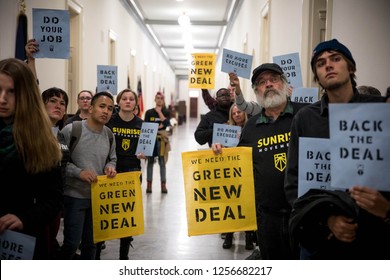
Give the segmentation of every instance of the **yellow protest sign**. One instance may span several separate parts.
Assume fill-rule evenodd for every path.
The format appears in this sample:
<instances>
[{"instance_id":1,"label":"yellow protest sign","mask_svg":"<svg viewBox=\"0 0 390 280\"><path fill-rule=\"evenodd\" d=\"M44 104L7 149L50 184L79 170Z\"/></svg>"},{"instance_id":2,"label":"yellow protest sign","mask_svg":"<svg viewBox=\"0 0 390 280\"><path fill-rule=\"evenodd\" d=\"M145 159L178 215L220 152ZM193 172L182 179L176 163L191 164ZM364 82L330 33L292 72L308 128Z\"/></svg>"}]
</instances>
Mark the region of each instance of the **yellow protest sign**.
<instances>
[{"instance_id":1,"label":"yellow protest sign","mask_svg":"<svg viewBox=\"0 0 390 280\"><path fill-rule=\"evenodd\" d=\"M99 176L96 183L91 184L92 213L93 221L93 228L94 242L96 243L101 241L125 237L139 235L144 233L144 225L142 193L140 182L141 171L134 171L132 172L119 173L113 178L107 178L107 176Z\"/></svg>"},{"instance_id":2,"label":"yellow protest sign","mask_svg":"<svg viewBox=\"0 0 390 280\"><path fill-rule=\"evenodd\" d=\"M234 148L224 148L221 155L215 155L212 150L191 151L182 153L182 165L184 178L188 232L188 236L228 232L248 231L257 229L255 205L252 153L252 148L248 147L238 147Z\"/></svg>"},{"instance_id":3,"label":"yellow protest sign","mask_svg":"<svg viewBox=\"0 0 390 280\"><path fill-rule=\"evenodd\" d=\"M212 53L191 53L192 58L189 76L189 88L212 89L215 87L215 72L216 54Z\"/></svg>"}]
</instances>

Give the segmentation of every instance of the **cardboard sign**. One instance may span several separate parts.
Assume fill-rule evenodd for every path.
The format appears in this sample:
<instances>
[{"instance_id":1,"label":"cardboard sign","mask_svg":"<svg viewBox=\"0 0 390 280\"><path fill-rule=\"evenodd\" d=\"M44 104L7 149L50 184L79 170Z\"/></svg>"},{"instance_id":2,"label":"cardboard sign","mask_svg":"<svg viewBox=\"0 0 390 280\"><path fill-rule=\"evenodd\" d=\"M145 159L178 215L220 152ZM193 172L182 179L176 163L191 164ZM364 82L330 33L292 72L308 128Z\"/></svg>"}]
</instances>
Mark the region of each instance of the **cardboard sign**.
<instances>
[{"instance_id":1,"label":"cardboard sign","mask_svg":"<svg viewBox=\"0 0 390 280\"><path fill-rule=\"evenodd\" d=\"M216 54L212 53L192 53L192 59L190 71L189 76L189 88L212 89L215 87L215 72Z\"/></svg>"},{"instance_id":2,"label":"cardboard sign","mask_svg":"<svg viewBox=\"0 0 390 280\"><path fill-rule=\"evenodd\" d=\"M92 213L93 219L93 234L95 243L106 240L114 239L131 236L139 235L144 233L144 222L142 196L142 191L140 181L141 171L135 171L131 172L119 173L113 178L107 178L107 176L98 176L97 182L91 184Z\"/></svg>"},{"instance_id":3,"label":"cardboard sign","mask_svg":"<svg viewBox=\"0 0 390 280\"><path fill-rule=\"evenodd\" d=\"M313 103L318 101L319 100L318 93L318 88L294 88L292 92L291 101L299 103Z\"/></svg>"},{"instance_id":4,"label":"cardboard sign","mask_svg":"<svg viewBox=\"0 0 390 280\"><path fill-rule=\"evenodd\" d=\"M112 95L116 95L117 93L117 66L102 65L98 65L97 68L97 92L103 91L107 91L111 93Z\"/></svg>"},{"instance_id":5,"label":"cardboard sign","mask_svg":"<svg viewBox=\"0 0 390 280\"><path fill-rule=\"evenodd\" d=\"M303 86L301 70L301 66L299 58L299 53L290 53L292 54L287 54L273 57L273 62L277 64L282 68L284 73L287 78L289 85L293 86L293 88L297 88Z\"/></svg>"},{"instance_id":6,"label":"cardboard sign","mask_svg":"<svg viewBox=\"0 0 390 280\"><path fill-rule=\"evenodd\" d=\"M32 8L33 24L33 36L39 45L39 51L33 55L36 58L51 58L68 59L70 56L70 21L69 10L40 9Z\"/></svg>"},{"instance_id":7,"label":"cardboard sign","mask_svg":"<svg viewBox=\"0 0 390 280\"><path fill-rule=\"evenodd\" d=\"M213 132L212 143L219 143L226 147L233 147L237 146L241 132L241 127L232 125L220 124L214 123L213 126Z\"/></svg>"},{"instance_id":8,"label":"cardboard sign","mask_svg":"<svg viewBox=\"0 0 390 280\"><path fill-rule=\"evenodd\" d=\"M299 137L299 156L298 189L298 198L304 194L310 189L331 189L331 178L330 174L331 170L330 151L330 140L322 138L315 138Z\"/></svg>"},{"instance_id":9,"label":"cardboard sign","mask_svg":"<svg viewBox=\"0 0 390 280\"><path fill-rule=\"evenodd\" d=\"M237 74L237 76L242 77L248 79L250 79L252 64L253 56L242 53L237 52L226 49L223 49L223 55L221 67L221 71L224 72L229 73L233 72Z\"/></svg>"},{"instance_id":10,"label":"cardboard sign","mask_svg":"<svg viewBox=\"0 0 390 280\"><path fill-rule=\"evenodd\" d=\"M256 218L252 155L252 148L246 147L238 147L236 148L226 148L222 149L222 154L216 155L210 150L206 150L187 152L182 152L182 161L185 189L188 230L188 236L228 232L236 232L256 230L257 226Z\"/></svg>"},{"instance_id":11,"label":"cardboard sign","mask_svg":"<svg viewBox=\"0 0 390 280\"><path fill-rule=\"evenodd\" d=\"M35 246L36 238L25 234L10 230L5 230L0 236L0 260L32 260L33 258Z\"/></svg>"},{"instance_id":12,"label":"cardboard sign","mask_svg":"<svg viewBox=\"0 0 390 280\"><path fill-rule=\"evenodd\" d=\"M356 185L373 187L378 190L386 191L390 191L390 173L388 172L390 164L390 103L350 103L348 104L329 104L329 117L331 160L331 175L332 179L331 186L337 188L343 188L347 189Z\"/></svg>"},{"instance_id":13,"label":"cardboard sign","mask_svg":"<svg viewBox=\"0 0 390 280\"><path fill-rule=\"evenodd\" d=\"M146 156L153 156L153 152L157 135L159 123L143 122L141 129L140 137L139 138L136 151L136 154L141 153L142 153Z\"/></svg>"}]
</instances>

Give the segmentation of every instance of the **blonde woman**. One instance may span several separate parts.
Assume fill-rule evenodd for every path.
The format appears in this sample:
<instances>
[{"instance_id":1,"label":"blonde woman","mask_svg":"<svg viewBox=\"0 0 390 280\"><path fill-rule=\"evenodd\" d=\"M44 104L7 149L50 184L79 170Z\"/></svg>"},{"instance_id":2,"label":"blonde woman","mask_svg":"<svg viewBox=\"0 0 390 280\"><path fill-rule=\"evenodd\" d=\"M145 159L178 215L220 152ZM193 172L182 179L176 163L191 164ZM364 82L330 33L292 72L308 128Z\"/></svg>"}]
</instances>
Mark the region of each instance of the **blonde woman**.
<instances>
[{"instance_id":1,"label":"blonde woman","mask_svg":"<svg viewBox=\"0 0 390 280\"><path fill-rule=\"evenodd\" d=\"M246 112L240 110L237 105L236 103L233 103L229 111L229 117L228 124L230 125L234 125L239 126L243 128L248 119L248 116ZM253 250L254 248L253 242L254 243L253 237L256 234L252 231L246 231L245 240L245 248L248 250ZM233 232L229 232L231 233L226 233L225 238L223 245L223 249L228 249L232 247L233 239Z\"/></svg>"}]
</instances>

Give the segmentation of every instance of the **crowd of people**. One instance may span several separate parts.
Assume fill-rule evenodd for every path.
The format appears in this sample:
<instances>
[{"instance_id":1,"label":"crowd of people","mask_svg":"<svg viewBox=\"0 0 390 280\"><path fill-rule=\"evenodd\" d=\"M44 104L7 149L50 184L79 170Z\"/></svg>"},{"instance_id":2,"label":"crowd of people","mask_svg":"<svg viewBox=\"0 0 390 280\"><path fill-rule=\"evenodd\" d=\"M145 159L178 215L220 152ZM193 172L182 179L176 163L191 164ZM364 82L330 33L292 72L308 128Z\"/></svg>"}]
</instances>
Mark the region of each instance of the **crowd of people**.
<instances>
[{"instance_id":1,"label":"crowd of people","mask_svg":"<svg viewBox=\"0 0 390 280\"><path fill-rule=\"evenodd\" d=\"M260 251L258 257L265 260L312 259L371 259L374 252L383 252L382 256L375 255L375 258L389 259L390 239L390 191L378 191L375 185L369 186L351 185L346 193L341 194L336 191L330 192L312 189L302 197L298 197L299 148L299 137L329 138L329 103L378 103L389 102L388 93L385 97L374 86L356 86L356 63L349 49L336 39L319 43L312 52L311 65L314 77L321 90L321 100L312 104L291 102L290 97L293 89L288 85L286 76L280 66L274 63L264 63L253 70L251 81L257 101L248 102L244 99L236 73L229 73L230 83L236 90L234 105L251 116L244 126L240 136L238 146L252 147L255 184L255 197L257 224L257 237ZM224 146L220 143L212 143L209 138L208 142L215 154L222 154ZM348 212L336 211L334 205L340 205L354 209L359 214L352 216ZM195 131L195 138L200 145L206 143L205 139L201 140ZM203 91L206 104L210 104L210 100ZM203 118L196 129L202 129ZM212 121L208 121L208 127L212 127ZM222 247L230 248L230 240L227 245ZM270 138L277 139L271 144ZM332 211L326 211L331 207Z\"/></svg>"},{"instance_id":2,"label":"crowd of people","mask_svg":"<svg viewBox=\"0 0 390 280\"><path fill-rule=\"evenodd\" d=\"M77 96L78 112L72 117L67 119L68 94L60 88L52 87L41 92L33 54L40 50L33 39L26 44L27 63L13 58L0 60L0 173L3 188L0 198L0 234L7 230L14 230L36 237L34 259L99 259L104 242L95 243L93 237L91 183L97 182L97 176L105 174L110 179L119 173L141 171L141 160L147 161L147 194L153 193L153 166L157 159L160 169L161 193L168 194L166 166L170 144L166 129L171 125L164 94L158 91L155 95L155 107L146 111L144 119L139 118L138 95L130 89L120 90L115 102L112 94L104 91L94 93L88 90L81 90ZM319 43L313 50L311 64L314 78L321 90L321 100L311 104L291 102L290 98L292 89L282 68L274 63L263 63L252 71L251 84L257 101L246 102L243 96L239 79L235 73L229 73L229 87L217 90L215 99L203 88L202 95L210 111L202 116L193 136L200 145L207 144L215 154L222 154L225 148L221 143L213 143L213 124L235 125L242 127L237 147L252 147L254 186L255 196L257 231L245 233L245 248L251 250L258 244L258 257L247 257L251 259L278 260L307 259L390 259L390 191L378 191L375 184L369 186L351 185L347 192L342 194L326 191L309 192L298 198L299 142L300 137L329 138L329 105L337 103L389 103L389 93L382 95L369 86L357 88L356 63L349 49L337 40L333 39ZM158 133L153 155L148 157L141 153L135 154L143 122L158 123ZM119 260L129 259L129 250L133 236L120 237ZM223 249L232 248L234 232L224 233ZM330 206L331 203L355 209L354 216ZM61 217L64 223L63 242L61 247L57 239ZM324 208L311 206L320 198L327 201ZM270 138L277 140L271 144Z\"/></svg>"}]
</instances>

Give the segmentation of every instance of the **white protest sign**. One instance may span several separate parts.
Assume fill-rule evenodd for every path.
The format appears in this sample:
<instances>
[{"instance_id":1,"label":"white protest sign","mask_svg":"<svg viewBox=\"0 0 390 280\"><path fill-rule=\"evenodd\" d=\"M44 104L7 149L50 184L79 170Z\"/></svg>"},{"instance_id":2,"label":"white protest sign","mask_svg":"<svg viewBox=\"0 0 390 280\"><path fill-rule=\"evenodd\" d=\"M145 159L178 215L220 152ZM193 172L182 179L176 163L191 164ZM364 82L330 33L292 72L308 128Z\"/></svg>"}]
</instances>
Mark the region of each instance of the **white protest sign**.
<instances>
[{"instance_id":1,"label":"white protest sign","mask_svg":"<svg viewBox=\"0 0 390 280\"><path fill-rule=\"evenodd\" d=\"M390 103L350 103L348 104L329 104L329 120L331 156L331 186L337 188L349 188L356 185L373 187L378 190L386 191L390 191L390 175L389 171L390 161Z\"/></svg>"},{"instance_id":2,"label":"white protest sign","mask_svg":"<svg viewBox=\"0 0 390 280\"><path fill-rule=\"evenodd\" d=\"M301 87L303 86L301 70L301 66L299 58L299 53L290 53L292 54L287 54L273 57L273 62L277 64L282 68L284 73L287 78L289 85L293 86L295 88Z\"/></svg>"},{"instance_id":3,"label":"white protest sign","mask_svg":"<svg viewBox=\"0 0 390 280\"><path fill-rule=\"evenodd\" d=\"M105 65L98 65L97 68L97 92L103 91L107 91L114 95L118 94L117 93L117 66Z\"/></svg>"},{"instance_id":4,"label":"white protest sign","mask_svg":"<svg viewBox=\"0 0 390 280\"><path fill-rule=\"evenodd\" d=\"M5 230L0 236L0 259L5 260L32 260L34 255L35 243L36 238L35 237L20 233L15 231L9 230Z\"/></svg>"},{"instance_id":5,"label":"white protest sign","mask_svg":"<svg viewBox=\"0 0 390 280\"><path fill-rule=\"evenodd\" d=\"M223 57L221 63L221 71L226 73L230 73L233 72L237 74L237 76L242 77L248 79L250 78L251 72L252 62L253 56L242 53L237 52L226 49L223 49Z\"/></svg>"},{"instance_id":6,"label":"white protest sign","mask_svg":"<svg viewBox=\"0 0 390 280\"><path fill-rule=\"evenodd\" d=\"M292 92L291 101L299 103L313 103L318 101L319 100L318 95L318 88L304 88L300 87L302 88L294 88Z\"/></svg>"},{"instance_id":7,"label":"white protest sign","mask_svg":"<svg viewBox=\"0 0 390 280\"><path fill-rule=\"evenodd\" d=\"M136 154L141 153L142 153L146 156L153 156L153 152L157 135L158 129L158 123L144 122L143 123L141 129L140 137L139 138L136 151Z\"/></svg>"},{"instance_id":8,"label":"white protest sign","mask_svg":"<svg viewBox=\"0 0 390 280\"><path fill-rule=\"evenodd\" d=\"M300 137L299 140L299 156L298 189L298 198L304 194L310 189L330 189L330 182L331 178L330 173L331 166L330 159L330 154L329 139Z\"/></svg>"},{"instance_id":9,"label":"white protest sign","mask_svg":"<svg viewBox=\"0 0 390 280\"><path fill-rule=\"evenodd\" d=\"M232 125L220 124L214 123L213 126L213 132L212 143L219 143L226 147L234 147L238 144L241 131L241 127Z\"/></svg>"},{"instance_id":10,"label":"white protest sign","mask_svg":"<svg viewBox=\"0 0 390 280\"><path fill-rule=\"evenodd\" d=\"M39 46L39 51L33 55L36 58L51 58L68 59L70 56L70 21L69 10L40 9L32 8L33 20L33 38L36 39Z\"/></svg>"}]
</instances>

